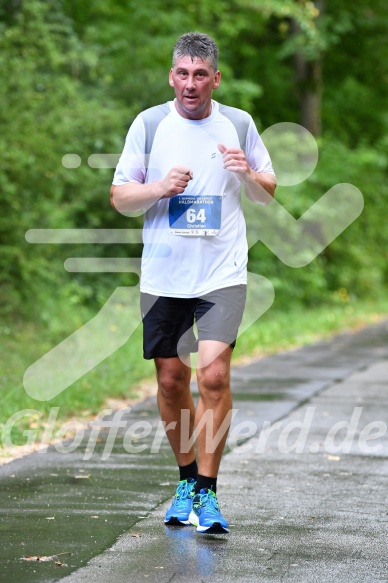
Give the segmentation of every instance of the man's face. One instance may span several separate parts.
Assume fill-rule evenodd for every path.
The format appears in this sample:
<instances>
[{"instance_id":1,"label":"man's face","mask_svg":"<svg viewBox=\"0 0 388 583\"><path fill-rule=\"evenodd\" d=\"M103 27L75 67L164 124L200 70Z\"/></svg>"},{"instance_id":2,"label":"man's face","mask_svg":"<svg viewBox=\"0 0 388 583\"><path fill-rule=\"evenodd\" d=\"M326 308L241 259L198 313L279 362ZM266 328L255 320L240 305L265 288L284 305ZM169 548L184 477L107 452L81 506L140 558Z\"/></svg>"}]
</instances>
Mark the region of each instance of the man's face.
<instances>
[{"instance_id":1,"label":"man's face","mask_svg":"<svg viewBox=\"0 0 388 583\"><path fill-rule=\"evenodd\" d=\"M169 79L169 83L174 89L176 97L176 106L179 114L186 119L203 119L207 117L211 114L211 98L213 89L217 89L219 85L221 76L220 71L214 71L209 63L199 58L194 58L193 61L189 55L178 59L174 67L170 70Z\"/></svg>"}]
</instances>

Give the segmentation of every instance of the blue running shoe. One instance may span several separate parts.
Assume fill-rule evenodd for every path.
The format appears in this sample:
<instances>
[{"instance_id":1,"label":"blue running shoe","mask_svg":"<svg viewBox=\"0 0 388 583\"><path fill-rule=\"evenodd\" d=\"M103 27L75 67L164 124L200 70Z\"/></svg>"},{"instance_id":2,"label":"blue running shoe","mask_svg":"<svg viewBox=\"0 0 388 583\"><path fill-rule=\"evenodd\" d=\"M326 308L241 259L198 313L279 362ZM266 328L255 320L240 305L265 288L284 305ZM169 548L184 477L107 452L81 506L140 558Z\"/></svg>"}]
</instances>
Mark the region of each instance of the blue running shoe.
<instances>
[{"instance_id":1,"label":"blue running shoe","mask_svg":"<svg viewBox=\"0 0 388 583\"><path fill-rule=\"evenodd\" d=\"M171 505L167 511L164 520L165 524L174 525L190 525L189 517L192 507L192 502L194 495L194 486L196 481L194 479L180 481Z\"/></svg>"},{"instance_id":2,"label":"blue running shoe","mask_svg":"<svg viewBox=\"0 0 388 583\"><path fill-rule=\"evenodd\" d=\"M224 517L221 514L216 494L210 489L207 491L201 489L199 494L195 494L192 503L192 510L189 517L189 520L191 524L197 527L196 532L210 534L220 534L229 532L228 524Z\"/></svg>"}]
</instances>

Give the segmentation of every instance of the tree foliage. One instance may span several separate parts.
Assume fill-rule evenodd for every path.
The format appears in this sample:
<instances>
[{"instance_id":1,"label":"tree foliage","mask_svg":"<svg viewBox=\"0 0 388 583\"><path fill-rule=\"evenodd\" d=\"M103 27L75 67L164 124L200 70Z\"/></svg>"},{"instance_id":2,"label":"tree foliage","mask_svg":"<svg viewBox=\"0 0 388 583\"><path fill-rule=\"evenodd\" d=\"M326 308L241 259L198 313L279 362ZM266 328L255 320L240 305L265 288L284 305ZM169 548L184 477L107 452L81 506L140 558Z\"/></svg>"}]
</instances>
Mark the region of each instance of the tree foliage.
<instances>
[{"instance_id":1,"label":"tree foliage","mask_svg":"<svg viewBox=\"0 0 388 583\"><path fill-rule=\"evenodd\" d=\"M316 171L302 186L278 189L278 198L296 217L337 182L352 182L362 190L366 201L364 214L308 268L294 270L284 267L261 243L256 245L250 255L250 268L270 278L275 283L279 305L292 301L309 304L335 298L372 295L387 283L387 237L384 223L388 145L386 91L388 60L386 40L388 20L383 0L367 5L359 0L349 4L345 0L318 2L303 0L198 0L194 3L150 0L145 4L132 0L1 0L0 5L0 128L0 243L0 301L2 313L52 322L56 303L97 306L125 276L67 275L62 266L70 251L52 246L28 246L24 233L31 228L124 228L140 225L139 220L122 218L109 207L108 193L113 170L91 169L87 162L90 153L119 153L129 124L140 110L171 98L171 90L167 82L172 46L179 35L188 30L200 30L213 35L220 47L220 67L224 76L216 99L250 111L261 130L281 121L299 122L301 94L296 78L295 57L300 54L304 61L321 63L322 105L317 113L322 130L319 140L320 158ZM92 249L71 247L71 255L125 256L129 251L121 246L105 248ZM80 167L66 168L61 159L70 152L80 157Z\"/></svg>"}]
</instances>

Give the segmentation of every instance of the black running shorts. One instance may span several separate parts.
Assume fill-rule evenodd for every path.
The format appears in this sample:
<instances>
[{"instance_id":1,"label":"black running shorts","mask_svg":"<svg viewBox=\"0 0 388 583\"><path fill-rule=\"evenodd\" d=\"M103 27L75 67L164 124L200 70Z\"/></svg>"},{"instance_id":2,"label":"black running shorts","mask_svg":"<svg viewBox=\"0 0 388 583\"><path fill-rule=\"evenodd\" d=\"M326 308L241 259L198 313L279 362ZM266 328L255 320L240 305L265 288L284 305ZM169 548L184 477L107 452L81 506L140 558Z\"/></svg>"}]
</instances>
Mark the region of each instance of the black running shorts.
<instances>
[{"instance_id":1,"label":"black running shorts","mask_svg":"<svg viewBox=\"0 0 388 583\"><path fill-rule=\"evenodd\" d=\"M198 350L198 341L205 340L211 340L222 341L234 347L244 311L246 296L246 285L237 285L216 290L198 298L176 298L156 296L141 292L141 309L143 321L143 350L145 359L152 359L156 357L168 358L185 355Z\"/></svg>"}]
</instances>

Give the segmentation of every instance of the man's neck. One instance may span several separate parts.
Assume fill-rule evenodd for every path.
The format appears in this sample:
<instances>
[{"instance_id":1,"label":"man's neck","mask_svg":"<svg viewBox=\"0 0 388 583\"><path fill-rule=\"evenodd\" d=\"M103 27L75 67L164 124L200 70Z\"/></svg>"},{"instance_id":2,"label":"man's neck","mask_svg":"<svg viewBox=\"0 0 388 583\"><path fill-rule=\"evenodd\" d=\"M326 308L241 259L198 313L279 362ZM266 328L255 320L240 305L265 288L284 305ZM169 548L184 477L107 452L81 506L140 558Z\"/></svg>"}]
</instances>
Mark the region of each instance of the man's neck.
<instances>
[{"instance_id":1,"label":"man's neck","mask_svg":"<svg viewBox=\"0 0 388 583\"><path fill-rule=\"evenodd\" d=\"M177 112L183 118L195 121L199 121L210 117L213 111L213 103L212 99L205 109L198 112L185 110L179 103L175 97L174 101L174 105Z\"/></svg>"}]
</instances>

